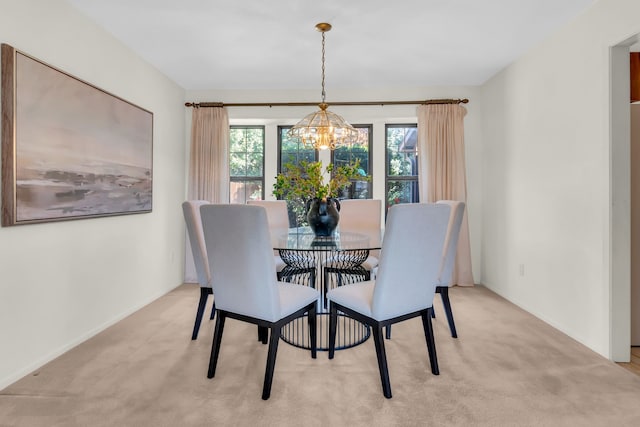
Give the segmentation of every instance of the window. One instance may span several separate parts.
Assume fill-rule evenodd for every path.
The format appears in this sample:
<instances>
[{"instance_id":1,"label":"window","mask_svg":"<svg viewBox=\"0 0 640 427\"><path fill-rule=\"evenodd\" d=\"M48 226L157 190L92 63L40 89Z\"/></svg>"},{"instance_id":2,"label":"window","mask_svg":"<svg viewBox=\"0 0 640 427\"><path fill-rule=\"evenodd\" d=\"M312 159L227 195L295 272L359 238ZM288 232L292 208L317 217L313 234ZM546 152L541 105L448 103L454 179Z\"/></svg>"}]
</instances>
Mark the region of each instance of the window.
<instances>
[{"instance_id":1,"label":"window","mask_svg":"<svg viewBox=\"0 0 640 427\"><path fill-rule=\"evenodd\" d=\"M285 169L285 165L289 163L297 165L302 161L313 162L319 160L318 152L312 148L306 147L303 143L296 139L291 139L286 135L292 126L278 126L278 173L280 173ZM295 227L307 225L305 206L295 201L287 200L287 204L289 215L289 221L292 227Z\"/></svg>"},{"instance_id":2,"label":"window","mask_svg":"<svg viewBox=\"0 0 640 427\"><path fill-rule=\"evenodd\" d=\"M360 160L360 166L363 174L372 177L372 171L371 167L372 163L371 155L372 151L372 125L352 125L358 130L359 134L358 143L350 146L341 146L332 151L331 158L331 162L337 167L347 164L358 159ZM372 198L372 180L366 181L353 180L351 187L346 189L340 194L340 198L361 199Z\"/></svg>"},{"instance_id":3,"label":"window","mask_svg":"<svg viewBox=\"0 0 640 427\"><path fill-rule=\"evenodd\" d=\"M400 203L419 203L418 182L417 147L417 124L410 124L398 125L394 124L392 125L386 125L386 157L385 161L386 167L386 209L395 204Z\"/></svg>"},{"instance_id":4,"label":"window","mask_svg":"<svg viewBox=\"0 0 640 427\"><path fill-rule=\"evenodd\" d=\"M264 158L265 130L263 126L231 126L230 133L230 203L244 204L248 200L257 200L264 199Z\"/></svg>"}]
</instances>

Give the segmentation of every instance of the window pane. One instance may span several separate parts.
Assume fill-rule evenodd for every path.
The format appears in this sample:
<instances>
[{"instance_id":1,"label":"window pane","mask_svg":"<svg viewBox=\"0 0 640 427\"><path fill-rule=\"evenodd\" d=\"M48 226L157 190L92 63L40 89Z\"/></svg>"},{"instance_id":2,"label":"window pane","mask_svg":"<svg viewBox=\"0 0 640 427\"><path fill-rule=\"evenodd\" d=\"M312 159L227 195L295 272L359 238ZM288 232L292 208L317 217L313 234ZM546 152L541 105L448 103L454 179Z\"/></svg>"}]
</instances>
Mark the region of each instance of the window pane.
<instances>
[{"instance_id":1,"label":"window pane","mask_svg":"<svg viewBox=\"0 0 640 427\"><path fill-rule=\"evenodd\" d=\"M245 133L245 129L231 128L230 131L230 152L236 152L245 151L246 147Z\"/></svg>"},{"instance_id":2,"label":"window pane","mask_svg":"<svg viewBox=\"0 0 640 427\"><path fill-rule=\"evenodd\" d=\"M317 161L318 157L317 151L311 148L306 147L296 139L291 139L286 135L292 126L278 126L278 142L279 152L278 173L284 171L286 163L297 165L302 161L312 162ZM295 227L307 225L305 208L301 201L288 200L286 196L282 198L287 200L287 206L289 215L290 226Z\"/></svg>"},{"instance_id":3,"label":"window pane","mask_svg":"<svg viewBox=\"0 0 640 427\"><path fill-rule=\"evenodd\" d=\"M315 150L311 149L307 149L299 151L298 156L298 163L304 160L308 162L312 162L316 161L316 155Z\"/></svg>"},{"instance_id":4,"label":"window pane","mask_svg":"<svg viewBox=\"0 0 640 427\"><path fill-rule=\"evenodd\" d=\"M371 125L354 125L359 133L358 143L347 146L341 146L335 149L332 153L332 162L337 166L348 164L353 161L359 159L361 168L365 174L370 174L369 164L370 138Z\"/></svg>"},{"instance_id":5,"label":"window pane","mask_svg":"<svg viewBox=\"0 0 640 427\"><path fill-rule=\"evenodd\" d=\"M332 161L336 167L347 165L359 159L360 163L361 174L371 176L372 172L370 166L370 155L372 140L372 125L352 125L358 130L359 134L358 143L350 146L340 146L332 152ZM372 188L371 181L361 181L353 180L351 187L340 191L339 198L372 198Z\"/></svg>"},{"instance_id":6,"label":"window pane","mask_svg":"<svg viewBox=\"0 0 640 427\"><path fill-rule=\"evenodd\" d=\"M260 126L232 126L230 130L230 153L229 157L230 177L230 191L231 203L245 203L245 200L259 198L263 198L264 176L264 127Z\"/></svg>"},{"instance_id":7,"label":"window pane","mask_svg":"<svg viewBox=\"0 0 640 427\"><path fill-rule=\"evenodd\" d=\"M294 140L292 140L287 137L286 136L286 131L282 141L282 151L289 151L296 152L298 148L298 142Z\"/></svg>"},{"instance_id":8,"label":"window pane","mask_svg":"<svg viewBox=\"0 0 640 427\"><path fill-rule=\"evenodd\" d=\"M230 153L230 176L233 177L246 176L246 164L245 153Z\"/></svg>"},{"instance_id":9,"label":"window pane","mask_svg":"<svg viewBox=\"0 0 640 427\"><path fill-rule=\"evenodd\" d=\"M362 199L371 198L372 196L370 192L370 182L366 181L353 181L351 186L339 191L338 198L343 199Z\"/></svg>"},{"instance_id":10,"label":"window pane","mask_svg":"<svg viewBox=\"0 0 640 427\"><path fill-rule=\"evenodd\" d=\"M401 127L395 126L387 126L387 176L418 176L417 159L417 128L414 126L405 126Z\"/></svg>"},{"instance_id":11,"label":"window pane","mask_svg":"<svg viewBox=\"0 0 640 427\"><path fill-rule=\"evenodd\" d=\"M281 169L284 170L286 165L290 163L296 164L297 162L298 156L297 158L297 153L286 152L282 152L281 155L281 162L282 166Z\"/></svg>"},{"instance_id":12,"label":"window pane","mask_svg":"<svg viewBox=\"0 0 640 427\"><path fill-rule=\"evenodd\" d=\"M372 196L369 189L370 187L370 183L366 181L356 181L352 184L351 191L352 191L351 198L360 199L371 198Z\"/></svg>"},{"instance_id":13,"label":"window pane","mask_svg":"<svg viewBox=\"0 0 640 427\"><path fill-rule=\"evenodd\" d=\"M286 200L289 217L289 222L292 227L298 227L307 226L308 222L306 216L306 212L305 205L301 201L295 200Z\"/></svg>"},{"instance_id":14,"label":"window pane","mask_svg":"<svg viewBox=\"0 0 640 427\"><path fill-rule=\"evenodd\" d=\"M405 203L418 203L418 182L414 180L404 180L400 181L388 180L387 199L387 209L394 204Z\"/></svg>"},{"instance_id":15,"label":"window pane","mask_svg":"<svg viewBox=\"0 0 640 427\"><path fill-rule=\"evenodd\" d=\"M369 174L369 153L368 149L358 146L354 147L341 147L334 150L334 154L333 161L336 166L340 166L348 164L357 160L361 161L360 162L360 167L364 173Z\"/></svg>"},{"instance_id":16,"label":"window pane","mask_svg":"<svg viewBox=\"0 0 640 427\"><path fill-rule=\"evenodd\" d=\"M246 152L263 152L264 138L264 129L259 128L254 128L252 129L245 129Z\"/></svg>"},{"instance_id":17,"label":"window pane","mask_svg":"<svg viewBox=\"0 0 640 427\"><path fill-rule=\"evenodd\" d=\"M386 157L385 161L386 165L386 209L395 204L402 203L419 203L418 182L417 143L417 124L393 125L386 125Z\"/></svg>"},{"instance_id":18,"label":"window pane","mask_svg":"<svg viewBox=\"0 0 640 427\"><path fill-rule=\"evenodd\" d=\"M262 188L263 184L262 180L255 180L253 181L232 181L230 184L230 195L231 203L245 204L247 200L262 200Z\"/></svg>"},{"instance_id":19,"label":"window pane","mask_svg":"<svg viewBox=\"0 0 640 427\"><path fill-rule=\"evenodd\" d=\"M279 158L278 171L280 172L284 170L284 165L291 163L296 165L303 161L312 162L317 160L317 152L312 148L307 147L296 139L290 139L287 134L291 126L278 126L278 140L280 152Z\"/></svg>"},{"instance_id":20,"label":"window pane","mask_svg":"<svg viewBox=\"0 0 640 427\"><path fill-rule=\"evenodd\" d=\"M262 152L252 152L247 153L246 160L246 166L247 164L246 172L246 176L255 177L263 177L263 166L264 162L263 161L264 157Z\"/></svg>"}]
</instances>

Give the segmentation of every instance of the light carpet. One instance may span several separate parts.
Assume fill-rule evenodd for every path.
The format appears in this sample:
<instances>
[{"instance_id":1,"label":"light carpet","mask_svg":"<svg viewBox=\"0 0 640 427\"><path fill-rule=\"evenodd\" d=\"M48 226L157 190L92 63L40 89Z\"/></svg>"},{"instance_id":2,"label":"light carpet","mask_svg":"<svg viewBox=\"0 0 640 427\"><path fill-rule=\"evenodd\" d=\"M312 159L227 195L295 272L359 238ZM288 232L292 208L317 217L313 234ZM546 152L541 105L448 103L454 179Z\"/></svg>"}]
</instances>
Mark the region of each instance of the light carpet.
<instances>
[{"instance_id":1,"label":"light carpet","mask_svg":"<svg viewBox=\"0 0 640 427\"><path fill-rule=\"evenodd\" d=\"M383 398L372 338L355 348L338 351L332 361L322 351L314 361L308 352L280 342L270 400L264 402L261 397L267 347L259 343L255 326L232 320L227 321L215 379L206 379L214 322L204 319L198 341L190 340L199 292L199 287L185 284L0 392L0 426L13 426L437 426L640 426L640 378L602 357L481 286L450 289L459 338L451 338L440 301L436 299L434 327L440 371L439 377L431 374L420 318L394 325L392 339L386 342L393 399Z\"/></svg>"}]
</instances>

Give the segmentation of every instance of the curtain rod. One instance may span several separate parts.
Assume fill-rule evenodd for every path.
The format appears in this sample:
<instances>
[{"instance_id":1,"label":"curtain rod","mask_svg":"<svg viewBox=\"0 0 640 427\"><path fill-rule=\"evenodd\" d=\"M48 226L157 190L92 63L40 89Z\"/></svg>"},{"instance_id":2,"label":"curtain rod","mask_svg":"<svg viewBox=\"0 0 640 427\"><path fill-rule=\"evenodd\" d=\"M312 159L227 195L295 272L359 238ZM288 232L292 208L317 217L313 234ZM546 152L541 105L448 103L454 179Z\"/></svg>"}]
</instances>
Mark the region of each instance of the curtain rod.
<instances>
[{"instance_id":1,"label":"curtain rod","mask_svg":"<svg viewBox=\"0 0 640 427\"><path fill-rule=\"evenodd\" d=\"M381 106L388 105L416 105L439 104L465 104L470 101L466 99L436 99L416 101L371 101L349 102L332 102L328 104L331 106L360 106L377 105ZM190 102L185 102L186 107L202 108L215 107L269 107L292 106L317 106L319 102L286 102L264 103L234 103L212 102L202 102L198 103Z\"/></svg>"}]
</instances>

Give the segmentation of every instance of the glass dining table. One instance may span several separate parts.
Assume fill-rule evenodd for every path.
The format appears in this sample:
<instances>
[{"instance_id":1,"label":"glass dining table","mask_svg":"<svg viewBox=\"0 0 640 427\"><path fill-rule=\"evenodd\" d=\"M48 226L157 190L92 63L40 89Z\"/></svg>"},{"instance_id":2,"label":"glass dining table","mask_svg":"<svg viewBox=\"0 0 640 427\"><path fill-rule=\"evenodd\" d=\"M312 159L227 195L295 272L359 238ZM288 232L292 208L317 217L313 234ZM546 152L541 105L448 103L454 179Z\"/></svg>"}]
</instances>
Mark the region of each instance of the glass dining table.
<instances>
[{"instance_id":1,"label":"glass dining table","mask_svg":"<svg viewBox=\"0 0 640 427\"><path fill-rule=\"evenodd\" d=\"M331 237L316 237L309 227L301 227L285 230L272 230L272 245L286 265L279 273L279 280L317 288L321 295L318 307L317 330L317 350L328 350L328 328L329 308L326 296L327 291L337 286L345 286L353 283L370 279L370 272L362 266L372 250L380 250L382 241L382 232L358 232L348 231L340 232L339 227ZM336 340L336 349L345 349L361 344L369 338L370 332L367 326L339 312ZM308 321L306 315L291 322L283 328L281 338L289 344L306 349L310 348L308 329Z\"/></svg>"}]
</instances>

